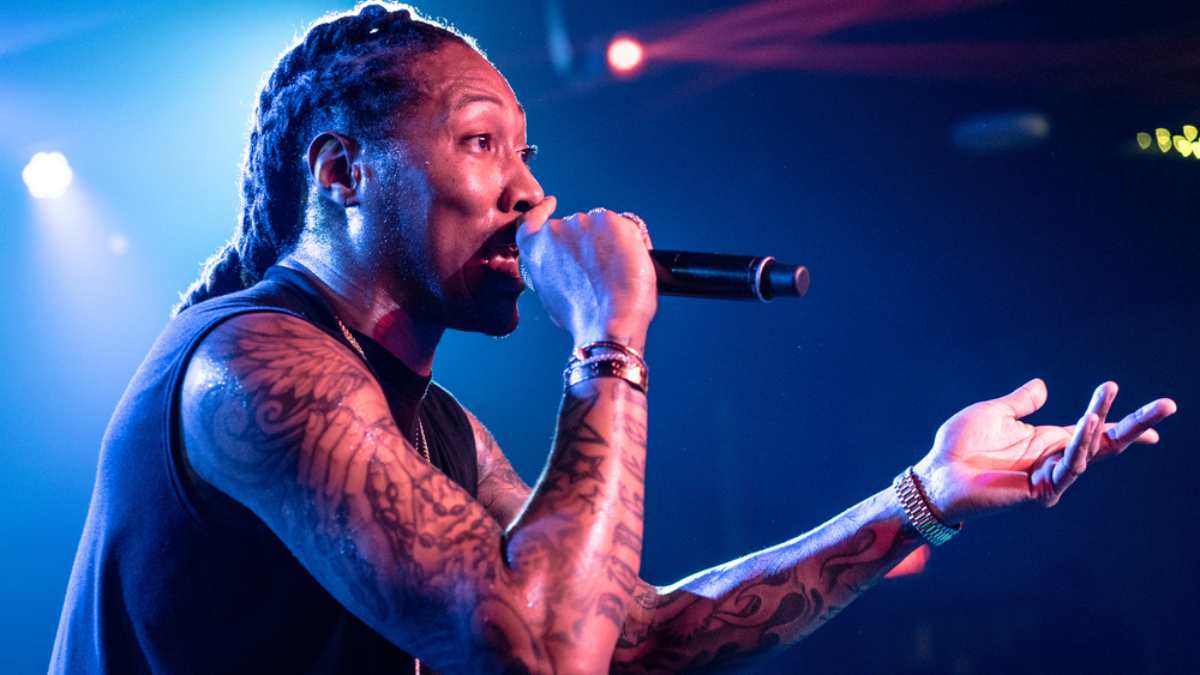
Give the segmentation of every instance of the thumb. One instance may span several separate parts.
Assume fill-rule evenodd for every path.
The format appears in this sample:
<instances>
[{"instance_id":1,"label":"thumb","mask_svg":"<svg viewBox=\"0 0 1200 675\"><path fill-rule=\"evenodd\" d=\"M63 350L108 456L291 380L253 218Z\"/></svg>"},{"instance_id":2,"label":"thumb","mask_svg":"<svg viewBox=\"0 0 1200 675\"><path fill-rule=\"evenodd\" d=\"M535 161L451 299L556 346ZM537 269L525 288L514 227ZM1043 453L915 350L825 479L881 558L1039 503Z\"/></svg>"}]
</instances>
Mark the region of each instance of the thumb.
<instances>
[{"instance_id":1,"label":"thumb","mask_svg":"<svg viewBox=\"0 0 1200 675\"><path fill-rule=\"evenodd\" d=\"M516 234L516 240L519 249L525 248L524 242L539 231L555 210L557 202L555 197L548 196L522 215Z\"/></svg>"},{"instance_id":2,"label":"thumb","mask_svg":"<svg viewBox=\"0 0 1200 675\"><path fill-rule=\"evenodd\" d=\"M1047 389L1043 380L1039 378L1034 378L1022 385L1012 392L1002 397L993 400L993 402L1007 407L1017 419L1027 416L1041 408L1047 400Z\"/></svg>"}]
</instances>

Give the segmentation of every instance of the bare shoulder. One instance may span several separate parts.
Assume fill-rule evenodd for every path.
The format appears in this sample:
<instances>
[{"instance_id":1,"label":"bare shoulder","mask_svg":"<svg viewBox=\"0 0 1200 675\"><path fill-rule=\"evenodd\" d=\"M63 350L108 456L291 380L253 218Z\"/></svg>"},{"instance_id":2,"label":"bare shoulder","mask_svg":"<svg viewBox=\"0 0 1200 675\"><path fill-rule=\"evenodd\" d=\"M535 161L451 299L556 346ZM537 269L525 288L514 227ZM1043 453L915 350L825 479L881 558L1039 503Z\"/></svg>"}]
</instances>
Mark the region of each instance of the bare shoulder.
<instances>
[{"instance_id":1,"label":"bare shoulder","mask_svg":"<svg viewBox=\"0 0 1200 675\"><path fill-rule=\"evenodd\" d=\"M334 338L307 322L283 314L255 313L232 318L205 337L188 366L183 385L181 421L186 456L199 478L252 510L294 554L301 564L348 610L402 648L420 655L432 653L447 670L469 671L467 664L492 663L526 630L514 599L521 592L503 563L501 529L470 495L425 461L397 429L380 386L356 355ZM500 633L481 637L471 626L498 626ZM488 641L491 637L507 640L503 651Z\"/></svg>"},{"instance_id":2,"label":"bare shoulder","mask_svg":"<svg viewBox=\"0 0 1200 675\"><path fill-rule=\"evenodd\" d=\"M385 399L372 375L348 349L313 324L283 313L264 312L241 315L222 323L204 338L188 363L181 390L181 425L185 452L191 468L205 480L241 499L240 481L263 479L250 469L265 470L261 463L272 458L272 449L281 451L313 430L309 428L314 419L334 420L336 411L354 407L358 426L378 425L390 419Z\"/></svg>"}]
</instances>

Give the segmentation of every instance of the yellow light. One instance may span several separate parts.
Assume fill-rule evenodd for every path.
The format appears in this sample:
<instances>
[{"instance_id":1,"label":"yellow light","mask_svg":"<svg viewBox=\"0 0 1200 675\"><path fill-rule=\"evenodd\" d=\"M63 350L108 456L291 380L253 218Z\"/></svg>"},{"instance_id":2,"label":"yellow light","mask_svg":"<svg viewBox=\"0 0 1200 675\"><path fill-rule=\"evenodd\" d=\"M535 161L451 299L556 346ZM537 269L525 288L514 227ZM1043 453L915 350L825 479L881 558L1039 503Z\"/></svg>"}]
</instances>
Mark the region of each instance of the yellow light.
<instances>
[{"instance_id":1,"label":"yellow light","mask_svg":"<svg viewBox=\"0 0 1200 675\"><path fill-rule=\"evenodd\" d=\"M1152 138L1150 134L1146 132L1138 132L1136 137L1138 147L1142 150L1149 150L1152 144Z\"/></svg>"},{"instance_id":2,"label":"yellow light","mask_svg":"<svg viewBox=\"0 0 1200 675\"><path fill-rule=\"evenodd\" d=\"M1197 140L1198 134L1198 130L1196 126L1189 124L1185 124L1183 127L1183 135L1189 142Z\"/></svg>"},{"instance_id":3,"label":"yellow light","mask_svg":"<svg viewBox=\"0 0 1200 675\"><path fill-rule=\"evenodd\" d=\"M1159 150L1164 153L1168 152L1171 147L1171 135L1170 131L1164 128L1157 128L1155 132Z\"/></svg>"},{"instance_id":4,"label":"yellow light","mask_svg":"<svg viewBox=\"0 0 1200 675\"><path fill-rule=\"evenodd\" d=\"M1192 141L1192 156L1197 159L1200 159L1200 140Z\"/></svg>"},{"instance_id":5,"label":"yellow light","mask_svg":"<svg viewBox=\"0 0 1200 675\"><path fill-rule=\"evenodd\" d=\"M1183 135L1175 135L1173 138L1173 143L1175 148L1182 156L1187 157L1191 155L1192 145Z\"/></svg>"}]
</instances>

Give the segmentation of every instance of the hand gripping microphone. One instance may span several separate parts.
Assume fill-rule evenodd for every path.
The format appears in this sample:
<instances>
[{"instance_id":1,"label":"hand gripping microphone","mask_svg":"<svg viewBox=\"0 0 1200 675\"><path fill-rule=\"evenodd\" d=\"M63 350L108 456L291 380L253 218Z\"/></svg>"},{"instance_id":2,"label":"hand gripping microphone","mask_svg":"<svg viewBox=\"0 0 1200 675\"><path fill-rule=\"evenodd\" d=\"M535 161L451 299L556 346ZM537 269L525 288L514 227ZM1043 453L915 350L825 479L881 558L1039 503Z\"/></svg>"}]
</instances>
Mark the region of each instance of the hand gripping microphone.
<instances>
[{"instance_id":1,"label":"hand gripping microphone","mask_svg":"<svg viewBox=\"0 0 1200 675\"><path fill-rule=\"evenodd\" d=\"M649 253L655 268L658 294L700 298L769 301L777 297L803 297L809 288L809 273L805 266L779 263L771 256L751 256L652 249Z\"/></svg>"}]
</instances>

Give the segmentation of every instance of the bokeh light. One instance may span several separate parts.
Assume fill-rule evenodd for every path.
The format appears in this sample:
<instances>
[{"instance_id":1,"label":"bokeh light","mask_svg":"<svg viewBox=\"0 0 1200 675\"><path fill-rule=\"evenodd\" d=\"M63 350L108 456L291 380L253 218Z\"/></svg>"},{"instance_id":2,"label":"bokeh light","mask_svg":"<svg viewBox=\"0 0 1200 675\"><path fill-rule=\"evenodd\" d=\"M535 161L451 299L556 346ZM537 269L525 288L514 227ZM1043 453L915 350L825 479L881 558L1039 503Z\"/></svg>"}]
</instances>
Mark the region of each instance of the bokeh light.
<instances>
[{"instance_id":1,"label":"bokeh light","mask_svg":"<svg viewBox=\"0 0 1200 675\"><path fill-rule=\"evenodd\" d=\"M1169 151L1171 147L1171 134L1169 130L1164 128L1157 128L1155 132L1159 150L1163 153L1165 153Z\"/></svg>"},{"instance_id":2,"label":"bokeh light","mask_svg":"<svg viewBox=\"0 0 1200 675\"><path fill-rule=\"evenodd\" d=\"M644 59L644 49L640 42L628 36L623 36L612 39L606 53L607 61L612 72L619 76L629 76L636 72L642 64Z\"/></svg>"},{"instance_id":3,"label":"bokeh light","mask_svg":"<svg viewBox=\"0 0 1200 675\"><path fill-rule=\"evenodd\" d=\"M1200 131L1195 124L1183 124L1181 133L1173 133L1170 129L1162 127L1156 128L1153 135L1147 132L1138 132L1135 137L1138 148L1142 151L1151 151L1156 147L1163 155L1200 159ZM1169 153L1173 148L1176 153Z\"/></svg>"},{"instance_id":4,"label":"bokeh light","mask_svg":"<svg viewBox=\"0 0 1200 675\"><path fill-rule=\"evenodd\" d=\"M30 160L22 171L22 178L32 196L38 199L55 199L62 196L69 187L73 179L73 172L65 156L60 152L37 152Z\"/></svg>"},{"instance_id":5,"label":"bokeh light","mask_svg":"<svg viewBox=\"0 0 1200 675\"><path fill-rule=\"evenodd\" d=\"M122 233L112 233L107 240L107 245L110 252L114 255L121 256L128 252L129 246L129 241L126 235Z\"/></svg>"},{"instance_id":6,"label":"bokeh light","mask_svg":"<svg viewBox=\"0 0 1200 675\"><path fill-rule=\"evenodd\" d=\"M1187 158L1191 152L1191 143L1182 135L1175 135L1173 138L1173 144L1177 152Z\"/></svg>"}]
</instances>

